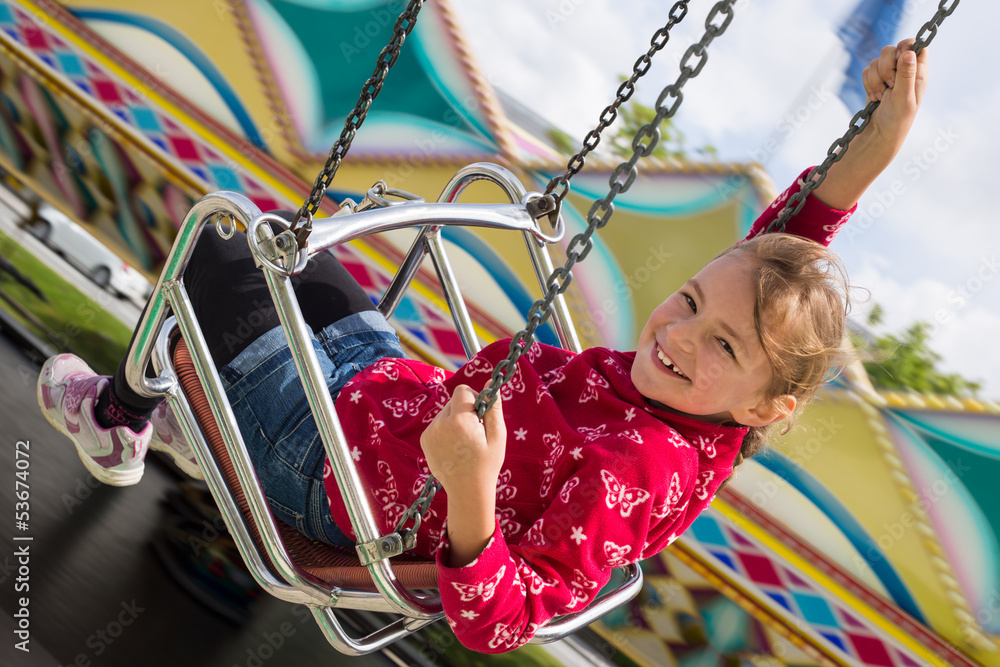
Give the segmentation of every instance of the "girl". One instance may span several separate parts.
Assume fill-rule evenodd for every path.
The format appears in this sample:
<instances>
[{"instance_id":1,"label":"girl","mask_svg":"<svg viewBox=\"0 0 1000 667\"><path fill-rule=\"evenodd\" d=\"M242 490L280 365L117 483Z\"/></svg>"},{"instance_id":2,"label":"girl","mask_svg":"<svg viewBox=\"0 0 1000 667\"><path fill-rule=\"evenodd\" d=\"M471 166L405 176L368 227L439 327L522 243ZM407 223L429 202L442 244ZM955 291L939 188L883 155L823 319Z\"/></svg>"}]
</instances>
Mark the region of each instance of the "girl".
<instances>
[{"instance_id":1,"label":"girl","mask_svg":"<svg viewBox=\"0 0 1000 667\"><path fill-rule=\"evenodd\" d=\"M787 420L814 394L834 360L843 336L846 289L836 258L825 248L855 207L858 198L899 151L927 85L927 51L915 58L908 40L886 48L862 75L870 98L882 101L872 121L782 234L763 234L801 180L780 196L759 218L745 241L721 254L652 312L633 353L594 348L579 354L535 344L526 351L494 407L481 423L473 409L476 393L508 350L506 340L487 347L454 374L405 357L393 331L331 254L318 255L293 283L354 454L355 463L385 532L390 532L432 473L442 484L417 537L416 552L438 561L440 593L448 620L463 645L485 652L507 651L527 641L549 618L585 607L607 581L610 569L659 552L679 536L708 504L739 462L759 449L768 428ZM354 543L352 530L262 277L243 242L224 242L212 233L203 235L186 272L186 284L273 513L312 538L347 547ZM158 403L136 396L124 381L122 366L113 378L98 377L75 356L61 355L46 362L38 382L38 399L49 421L73 440L83 462L101 480L115 485L136 483L154 430L148 419ZM190 454L161 421L156 445L184 460Z\"/></svg>"}]
</instances>

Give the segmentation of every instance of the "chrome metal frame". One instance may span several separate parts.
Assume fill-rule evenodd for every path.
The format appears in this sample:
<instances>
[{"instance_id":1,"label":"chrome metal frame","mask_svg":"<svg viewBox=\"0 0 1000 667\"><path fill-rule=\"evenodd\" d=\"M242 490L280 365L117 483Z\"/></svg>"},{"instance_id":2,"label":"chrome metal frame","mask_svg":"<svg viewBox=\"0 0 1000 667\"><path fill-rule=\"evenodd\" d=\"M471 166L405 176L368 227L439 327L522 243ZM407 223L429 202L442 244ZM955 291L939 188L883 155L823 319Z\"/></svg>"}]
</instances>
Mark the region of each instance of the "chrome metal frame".
<instances>
[{"instance_id":1,"label":"chrome metal frame","mask_svg":"<svg viewBox=\"0 0 1000 667\"><path fill-rule=\"evenodd\" d=\"M524 202L531 198L510 171L491 164L474 164L456 173L435 205L412 200L315 221L307 248L289 246L288 223L277 216L265 215L244 196L229 192L211 193L195 204L183 222L128 351L126 378L133 390L146 397L164 396L169 400L241 554L258 584L277 598L308 605L328 641L342 653L356 655L375 651L443 616L439 595L406 590L395 576L387 558L367 563L378 592L347 590L327 584L297 568L284 547L248 455L246 447L183 284L183 274L198 235L210 220L228 219L230 227L216 226L225 239L237 221L246 227L251 251L262 269L341 493L360 544L379 539L379 530L352 459L305 324L288 277L302 270L310 256L339 244L379 232L415 225L421 230L378 306L385 316L391 315L426 254L430 254L466 350L471 357L480 346L439 233L444 225L467 225L521 231L542 288L552 265L545 244L562 238L562 222L548 234L525 211ZM167 352L168 338L175 324L187 342L198 374L269 557L280 577L273 576L255 544L178 384ZM533 643L548 643L573 632L635 596L642 584L641 569L635 564L622 568L626 581L614 591L599 597L582 611L555 618L536 633ZM350 637L333 614L334 607L399 613L402 617L364 638ZM500 186L514 205L456 204L455 200L470 183L484 179ZM555 302L554 320L562 345L579 352L580 347L567 306L560 295ZM148 379L145 370L150 363L157 376ZM173 311L174 322L166 321L167 307ZM272 224L284 229L274 235Z\"/></svg>"}]
</instances>

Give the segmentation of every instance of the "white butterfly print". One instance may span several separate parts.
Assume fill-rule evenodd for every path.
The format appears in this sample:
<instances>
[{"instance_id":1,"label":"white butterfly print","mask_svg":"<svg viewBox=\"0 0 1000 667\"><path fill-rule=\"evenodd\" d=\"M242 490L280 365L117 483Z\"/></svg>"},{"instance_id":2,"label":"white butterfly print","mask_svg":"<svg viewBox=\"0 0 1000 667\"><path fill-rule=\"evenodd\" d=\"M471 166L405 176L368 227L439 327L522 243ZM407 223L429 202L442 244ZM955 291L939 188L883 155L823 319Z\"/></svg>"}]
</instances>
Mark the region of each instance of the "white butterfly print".
<instances>
[{"instance_id":1,"label":"white butterfly print","mask_svg":"<svg viewBox=\"0 0 1000 667\"><path fill-rule=\"evenodd\" d=\"M382 511L385 517L385 524L389 530L394 530L408 507L400 503L390 503L383 506Z\"/></svg>"},{"instance_id":2,"label":"white butterfly print","mask_svg":"<svg viewBox=\"0 0 1000 667\"><path fill-rule=\"evenodd\" d=\"M629 487L619 482L613 474L606 470L602 469L601 476L607 491L605 502L609 510L618 507L622 517L629 517L635 507L647 501L651 497L647 490L636 487Z\"/></svg>"},{"instance_id":3,"label":"white butterfly print","mask_svg":"<svg viewBox=\"0 0 1000 667\"><path fill-rule=\"evenodd\" d=\"M641 435L637 429L630 429L621 431L621 435L638 444L643 444L643 439Z\"/></svg>"},{"instance_id":4,"label":"white butterfly print","mask_svg":"<svg viewBox=\"0 0 1000 667\"><path fill-rule=\"evenodd\" d=\"M673 430L669 430L667 438L669 442L679 449L685 447L690 448L692 445L677 432Z\"/></svg>"},{"instance_id":5,"label":"white butterfly print","mask_svg":"<svg viewBox=\"0 0 1000 667\"><path fill-rule=\"evenodd\" d=\"M496 495L497 500L509 500L515 497L517 492L517 488L509 483L512 477L512 473L510 469L503 471L498 477Z\"/></svg>"},{"instance_id":6,"label":"white butterfly print","mask_svg":"<svg viewBox=\"0 0 1000 667\"><path fill-rule=\"evenodd\" d=\"M543 398L549 393L546 385L542 384L539 384L536 390L536 403L540 404Z\"/></svg>"},{"instance_id":7,"label":"white butterfly print","mask_svg":"<svg viewBox=\"0 0 1000 667\"><path fill-rule=\"evenodd\" d=\"M678 473L674 472L671 478L666 499L661 507L652 512L653 516L660 519L668 517L676 513L676 505L679 501L682 495Z\"/></svg>"},{"instance_id":8,"label":"white butterfly print","mask_svg":"<svg viewBox=\"0 0 1000 667\"><path fill-rule=\"evenodd\" d=\"M577 427L577 431L585 436L585 441L589 442L606 435L605 431L606 431L607 424L601 424L600 426L592 428L586 427Z\"/></svg>"},{"instance_id":9,"label":"white butterfly print","mask_svg":"<svg viewBox=\"0 0 1000 667\"><path fill-rule=\"evenodd\" d=\"M531 544L537 546L544 546L546 542L543 532L544 517L537 520L537 522L532 525L522 539L522 543Z\"/></svg>"},{"instance_id":10,"label":"white butterfly print","mask_svg":"<svg viewBox=\"0 0 1000 667\"><path fill-rule=\"evenodd\" d=\"M558 495L560 500L565 503L569 503L570 492L579 485L579 478L575 476L565 482Z\"/></svg>"},{"instance_id":11,"label":"white butterfly print","mask_svg":"<svg viewBox=\"0 0 1000 667\"><path fill-rule=\"evenodd\" d=\"M544 374L541 379L548 388L552 385L562 383L565 379L565 374L563 368L556 368Z\"/></svg>"},{"instance_id":12,"label":"white butterfly print","mask_svg":"<svg viewBox=\"0 0 1000 667\"><path fill-rule=\"evenodd\" d=\"M369 413L368 423L369 422L370 433L369 444L376 447L382 444L379 434L379 430L385 425L384 421L375 419L373 414Z\"/></svg>"},{"instance_id":13,"label":"white butterfly print","mask_svg":"<svg viewBox=\"0 0 1000 667\"><path fill-rule=\"evenodd\" d=\"M694 494L699 500L704 500L709 496L708 487L709 484L715 475L715 471L703 470L699 474Z\"/></svg>"},{"instance_id":14,"label":"white butterfly print","mask_svg":"<svg viewBox=\"0 0 1000 667\"><path fill-rule=\"evenodd\" d=\"M525 384L522 379L519 365L515 365L515 369L511 380L503 385L501 389L501 397L504 401L508 401L513 397L514 393L523 393L526 388Z\"/></svg>"},{"instance_id":15,"label":"white butterfly print","mask_svg":"<svg viewBox=\"0 0 1000 667\"><path fill-rule=\"evenodd\" d=\"M699 435L695 439L695 444L699 449L705 453L708 458L714 458L717 454L716 445L722 437L722 434L718 434L710 440L708 437Z\"/></svg>"},{"instance_id":16,"label":"white butterfly print","mask_svg":"<svg viewBox=\"0 0 1000 667\"><path fill-rule=\"evenodd\" d=\"M495 649L501 647L508 649L514 648L518 642L518 634L515 628L502 623L497 623L494 629L494 636L489 640L488 645L491 649Z\"/></svg>"},{"instance_id":17,"label":"white butterfly print","mask_svg":"<svg viewBox=\"0 0 1000 667\"><path fill-rule=\"evenodd\" d=\"M532 363L542 354L542 346L537 343L532 343L524 350L523 355L526 356L529 362Z\"/></svg>"},{"instance_id":18,"label":"white butterfly print","mask_svg":"<svg viewBox=\"0 0 1000 667\"><path fill-rule=\"evenodd\" d=\"M558 432L550 434L545 434L541 437L543 442L550 450L549 457L546 461L547 464L555 464L562 455L564 448L561 442L561 433Z\"/></svg>"},{"instance_id":19,"label":"white butterfly print","mask_svg":"<svg viewBox=\"0 0 1000 667\"><path fill-rule=\"evenodd\" d=\"M375 374L380 374L385 376L391 381L397 381L399 377L398 368L395 361L388 359L382 359L371 367L371 372Z\"/></svg>"},{"instance_id":20,"label":"white butterfly print","mask_svg":"<svg viewBox=\"0 0 1000 667\"><path fill-rule=\"evenodd\" d=\"M443 385L438 384L433 386L434 394L434 405L427 409L421 423L430 423L445 406L450 398L450 395L447 390Z\"/></svg>"},{"instance_id":21,"label":"white butterfly print","mask_svg":"<svg viewBox=\"0 0 1000 667\"><path fill-rule=\"evenodd\" d=\"M325 459L324 464L323 477L325 481L329 476L333 474L333 469L329 459Z\"/></svg>"},{"instance_id":22,"label":"white butterfly print","mask_svg":"<svg viewBox=\"0 0 1000 667\"><path fill-rule=\"evenodd\" d=\"M581 602L589 599L590 595L589 591L597 588L597 582L589 579L579 570L575 570L574 578L570 585L577 600Z\"/></svg>"},{"instance_id":23,"label":"white butterfly print","mask_svg":"<svg viewBox=\"0 0 1000 667\"><path fill-rule=\"evenodd\" d=\"M425 383L427 386L436 385L440 385L446 378L446 374L444 369L435 366L431 372L431 375Z\"/></svg>"},{"instance_id":24,"label":"white butterfly print","mask_svg":"<svg viewBox=\"0 0 1000 667\"><path fill-rule=\"evenodd\" d=\"M412 487L412 493L416 495L421 493L425 485L427 480L432 475L427 465L426 458L422 456L417 459L418 474Z\"/></svg>"},{"instance_id":25,"label":"white butterfly print","mask_svg":"<svg viewBox=\"0 0 1000 667\"><path fill-rule=\"evenodd\" d=\"M579 399L579 403L584 403L598 398L598 388L610 388L607 380L597 373L594 369L590 369L586 382L586 386Z\"/></svg>"},{"instance_id":26,"label":"white butterfly print","mask_svg":"<svg viewBox=\"0 0 1000 667\"><path fill-rule=\"evenodd\" d=\"M555 580L549 577L544 577L536 572L529 566L523 562L518 569L528 589L533 595L537 595L547 586L551 587L556 585Z\"/></svg>"},{"instance_id":27,"label":"white butterfly print","mask_svg":"<svg viewBox=\"0 0 1000 667\"><path fill-rule=\"evenodd\" d=\"M526 597L526 591L524 582L522 578L518 576L514 576L512 582L512 587L517 588L523 597ZM512 558L509 558L509 562L515 571L517 569Z\"/></svg>"},{"instance_id":28,"label":"white butterfly print","mask_svg":"<svg viewBox=\"0 0 1000 667\"><path fill-rule=\"evenodd\" d=\"M471 377L479 373L486 372L492 373L493 367L487 360L477 356L472 358L472 359L464 365L462 373L467 377Z\"/></svg>"},{"instance_id":29,"label":"white butterfly print","mask_svg":"<svg viewBox=\"0 0 1000 667\"><path fill-rule=\"evenodd\" d=\"M506 537L513 537L522 530L522 525L513 519L516 513L513 508L499 508L496 512L501 531Z\"/></svg>"},{"instance_id":30,"label":"white butterfly print","mask_svg":"<svg viewBox=\"0 0 1000 667\"><path fill-rule=\"evenodd\" d=\"M383 406L392 410L393 417L399 418L406 414L413 416L419 415L419 408L427 397L425 393L411 399L390 398L383 401Z\"/></svg>"},{"instance_id":31,"label":"white butterfly print","mask_svg":"<svg viewBox=\"0 0 1000 667\"><path fill-rule=\"evenodd\" d=\"M542 479L540 485L540 497L547 497L551 489L551 485L554 479L554 469L549 462L545 464L549 466L543 470Z\"/></svg>"},{"instance_id":32,"label":"white butterfly print","mask_svg":"<svg viewBox=\"0 0 1000 667\"><path fill-rule=\"evenodd\" d=\"M498 570L496 574L487 581L472 585L452 582L452 586L459 592L461 601L466 602L479 598L483 601L489 601L494 595L496 590L506 571L506 564Z\"/></svg>"},{"instance_id":33,"label":"white butterfly print","mask_svg":"<svg viewBox=\"0 0 1000 667\"><path fill-rule=\"evenodd\" d=\"M619 545L611 541L604 542L604 551L608 567L616 567L628 564L627 556L632 550L631 545Z\"/></svg>"}]
</instances>

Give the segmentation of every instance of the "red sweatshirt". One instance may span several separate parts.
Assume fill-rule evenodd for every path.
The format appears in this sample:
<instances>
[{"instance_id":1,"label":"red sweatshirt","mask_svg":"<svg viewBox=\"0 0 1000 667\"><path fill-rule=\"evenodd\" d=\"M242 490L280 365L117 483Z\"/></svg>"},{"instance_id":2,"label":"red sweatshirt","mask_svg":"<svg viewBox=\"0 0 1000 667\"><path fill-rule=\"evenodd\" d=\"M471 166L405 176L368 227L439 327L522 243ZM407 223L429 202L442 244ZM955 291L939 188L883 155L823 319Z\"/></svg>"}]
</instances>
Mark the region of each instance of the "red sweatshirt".
<instances>
[{"instance_id":1,"label":"red sweatshirt","mask_svg":"<svg viewBox=\"0 0 1000 667\"><path fill-rule=\"evenodd\" d=\"M501 389L508 439L504 464L496 488L496 529L481 556L462 568L448 568L445 491L437 493L417 537L415 552L438 561L441 598L448 621L463 645L478 651L494 653L510 650L530 640L537 628L554 616L580 610L594 598L610 577L611 569L658 553L682 533L712 500L720 484L730 475L746 429L711 424L649 407L629 378L635 353L593 348L578 354L535 343L519 360L513 379ZM385 533L391 532L422 489L429 473L419 442L421 432L447 402L457 384L483 388L496 364L508 355L508 340L489 345L455 373L411 359L384 359L360 372L341 392L335 403L359 473ZM811 196L802 211L789 222L788 231L827 244L851 213L829 209ZM334 522L353 538L350 521L327 462L326 485ZM789 195L801 187L798 181L760 216L747 238L762 233Z\"/></svg>"}]
</instances>

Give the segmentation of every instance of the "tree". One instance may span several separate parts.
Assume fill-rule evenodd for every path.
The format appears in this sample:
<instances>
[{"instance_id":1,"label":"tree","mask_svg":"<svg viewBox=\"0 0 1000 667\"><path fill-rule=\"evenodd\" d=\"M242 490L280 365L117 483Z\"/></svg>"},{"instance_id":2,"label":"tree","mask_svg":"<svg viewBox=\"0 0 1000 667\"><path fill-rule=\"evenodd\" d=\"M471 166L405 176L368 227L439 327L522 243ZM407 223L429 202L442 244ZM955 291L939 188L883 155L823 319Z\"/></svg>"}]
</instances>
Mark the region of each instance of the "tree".
<instances>
[{"instance_id":1,"label":"tree","mask_svg":"<svg viewBox=\"0 0 1000 667\"><path fill-rule=\"evenodd\" d=\"M855 344L863 351L865 359L863 364L874 387L892 390L912 390L923 393L932 393L962 397L975 396L981 387L979 382L971 381L958 374L946 374L938 370L937 365L942 357L929 347L931 324L917 321L900 334L891 333L873 336L867 340L855 335ZM881 323L883 310L877 303L872 309L867 319L868 325L875 326Z\"/></svg>"}]
</instances>

